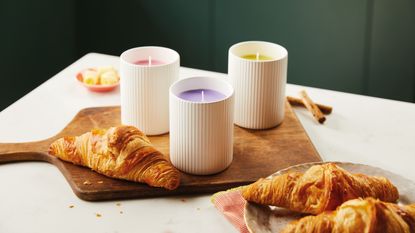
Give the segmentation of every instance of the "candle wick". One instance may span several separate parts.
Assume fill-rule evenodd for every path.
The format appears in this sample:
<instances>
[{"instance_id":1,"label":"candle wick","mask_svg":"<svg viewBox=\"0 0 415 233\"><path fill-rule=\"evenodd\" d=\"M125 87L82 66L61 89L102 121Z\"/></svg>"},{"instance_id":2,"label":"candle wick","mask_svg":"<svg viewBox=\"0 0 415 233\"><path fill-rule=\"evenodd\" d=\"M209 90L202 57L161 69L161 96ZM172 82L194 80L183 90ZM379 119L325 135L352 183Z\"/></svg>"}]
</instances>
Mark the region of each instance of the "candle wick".
<instances>
[{"instance_id":1,"label":"candle wick","mask_svg":"<svg viewBox=\"0 0 415 233\"><path fill-rule=\"evenodd\" d=\"M202 89L201 94L202 98L202 102L204 102L205 101L204 96L204 91Z\"/></svg>"},{"instance_id":2,"label":"candle wick","mask_svg":"<svg viewBox=\"0 0 415 233\"><path fill-rule=\"evenodd\" d=\"M256 60L259 60L259 52L257 52L256 55Z\"/></svg>"},{"instance_id":3,"label":"candle wick","mask_svg":"<svg viewBox=\"0 0 415 233\"><path fill-rule=\"evenodd\" d=\"M148 61L149 66L153 65L152 64L152 58L153 57L149 56Z\"/></svg>"}]
</instances>

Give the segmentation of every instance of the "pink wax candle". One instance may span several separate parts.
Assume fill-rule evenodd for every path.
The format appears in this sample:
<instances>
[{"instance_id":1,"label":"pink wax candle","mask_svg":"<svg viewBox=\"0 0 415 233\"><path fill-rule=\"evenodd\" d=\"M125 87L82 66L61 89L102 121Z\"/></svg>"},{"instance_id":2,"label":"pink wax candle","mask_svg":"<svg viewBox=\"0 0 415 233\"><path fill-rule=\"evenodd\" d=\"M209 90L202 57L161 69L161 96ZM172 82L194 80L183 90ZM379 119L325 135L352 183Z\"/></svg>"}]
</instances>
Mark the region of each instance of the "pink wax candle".
<instances>
[{"instance_id":1,"label":"pink wax candle","mask_svg":"<svg viewBox=\"0 0 415 233\"><path fill-rule=\"evenodd\" d=\"M153 59L152 58L150 55L148 59L138 60L134 62L134 64L139 65L147 65L145 66L160 65L165 64L164 62L159 60Z\"/></svg>"}]
</instances>

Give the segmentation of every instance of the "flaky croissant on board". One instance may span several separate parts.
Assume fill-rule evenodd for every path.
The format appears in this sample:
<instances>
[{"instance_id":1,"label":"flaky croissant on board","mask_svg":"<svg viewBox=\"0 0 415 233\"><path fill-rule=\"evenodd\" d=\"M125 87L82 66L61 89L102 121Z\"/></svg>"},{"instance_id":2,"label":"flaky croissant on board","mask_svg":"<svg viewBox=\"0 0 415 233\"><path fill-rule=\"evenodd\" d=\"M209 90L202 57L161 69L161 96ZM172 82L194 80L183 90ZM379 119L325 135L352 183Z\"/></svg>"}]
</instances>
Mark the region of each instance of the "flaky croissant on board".
<instances>
[{"instance_id":1,"label":"flaky croissant on board","mask_svg":"<svg viewBox=\"0 0 415 233\"><path fill-rule=\"evenodd\" d=\"M95 129L80 136L76 137L66 137L58 139L50 145L49 154L56 156L61 159L79 165L88 167L100 173L110 177L145 183L151 186L162 187L171 190L175 189L179 186L180 180L180 173L161 153L153 147L149 140L141 131L134 127L130 126L120 126L107 129Z\"/></svg>"},{"instance_id":2,"label":"flaky croissant on board","mask_svg":"<svg viewBox=\"0 0 415 233\"><path fill-rule=\"evenodd\" d=\"M293 222L287 225L281 233L323 233L342 232L387 233L415 233L415 204L404 206L399 206L395 204L383 202L372 198L367 198L365 199L356 199L350 200L344 203L335 211L328 211L316 216L308 216Z\"/></svg>"},{"instance_id":3,"label":"flaky croissant on board","mask_svg":"<svg viewBox=\"0 0 415 233\"><path fill-rule=\"evenodd\" d=\"M373 197L388 202L394 202L400 197L397 189L387 178L369 176L361 174L352 174L332 163L312 166L304 173L292 172L273 177L272 179L261 179L254 183L245 187L242 191L243 196L246 200L260 204L277 206L304 213L318 214L328 210L333 210L345 201L361 197Z\"/></svg>"}]
</instances>

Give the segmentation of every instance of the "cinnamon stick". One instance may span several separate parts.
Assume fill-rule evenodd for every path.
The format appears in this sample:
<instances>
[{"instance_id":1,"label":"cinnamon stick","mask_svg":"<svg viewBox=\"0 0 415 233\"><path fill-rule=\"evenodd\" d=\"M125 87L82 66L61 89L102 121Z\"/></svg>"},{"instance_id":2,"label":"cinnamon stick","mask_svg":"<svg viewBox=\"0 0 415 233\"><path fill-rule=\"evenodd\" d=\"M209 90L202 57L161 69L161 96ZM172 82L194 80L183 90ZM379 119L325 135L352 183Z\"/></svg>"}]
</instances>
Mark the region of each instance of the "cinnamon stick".
<instances>
[{"instance_id":1,"label":"cinnamon stick","mask_svg":"<svg viewBox=\"0 0 415 233\"><path fill-rule=\"evenodd\" d=\"M302 99L294 97L288 96L287 95L287 99L290 104L294 106L298 106L305 107L304 103L303 103ZM330 106L325 105L317 103L315 103L318 108L320 109L323 114L327 115L331 113L332 111L332 107Z\"/></svg>"},{"instance_id":2,"label":"cinnamon stick","mask_svg":"<svg viewBox=\"0 0 415 233\"><path fill-rule=\"evenodd\" d=\"M326 119L321 111L316 105L310 98L305 91L306 90L302 90L300 93L301 98L303 103L306 107L312 114L317 121L322 124Z\"/></svg>"}]
</instances>

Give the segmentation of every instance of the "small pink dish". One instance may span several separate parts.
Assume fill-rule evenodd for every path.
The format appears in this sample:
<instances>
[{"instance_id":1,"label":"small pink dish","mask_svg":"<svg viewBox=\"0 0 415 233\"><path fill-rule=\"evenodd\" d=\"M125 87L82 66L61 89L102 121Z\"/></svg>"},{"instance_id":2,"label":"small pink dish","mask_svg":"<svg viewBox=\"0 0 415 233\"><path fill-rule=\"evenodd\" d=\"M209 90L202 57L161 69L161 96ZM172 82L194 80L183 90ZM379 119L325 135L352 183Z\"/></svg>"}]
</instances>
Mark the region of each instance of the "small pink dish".
<instances>
[{"instance_id":1,"label":"small pink dish","mask_svg":"<svg viewBox=\"0 0 415 233\"><path fill-rule=\"evenodd\" d=\"M77 73L75 78L89 90L95 92L108 92L114 90L118 85L119 87L119 79L117 83L109 85L93 84L87 84L83 82L83 72L87 70L97 70L93 68L88 68Z\"/></svg>"}]
</instances>

